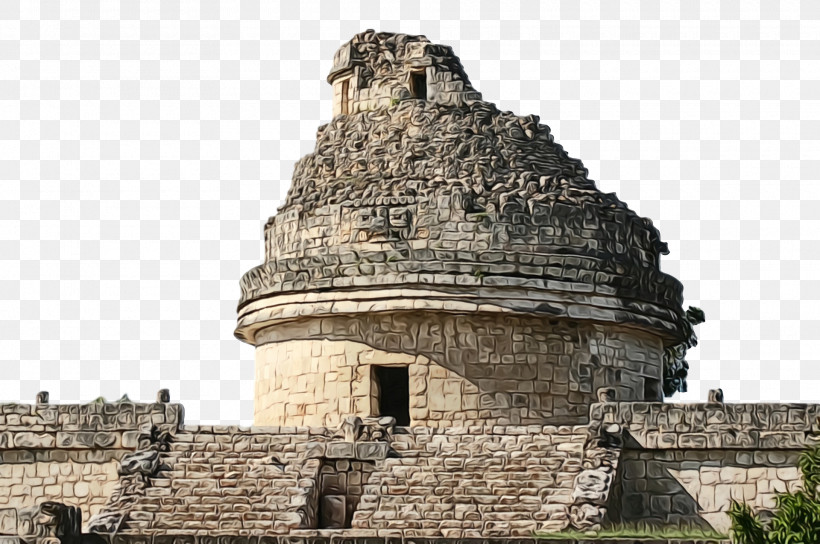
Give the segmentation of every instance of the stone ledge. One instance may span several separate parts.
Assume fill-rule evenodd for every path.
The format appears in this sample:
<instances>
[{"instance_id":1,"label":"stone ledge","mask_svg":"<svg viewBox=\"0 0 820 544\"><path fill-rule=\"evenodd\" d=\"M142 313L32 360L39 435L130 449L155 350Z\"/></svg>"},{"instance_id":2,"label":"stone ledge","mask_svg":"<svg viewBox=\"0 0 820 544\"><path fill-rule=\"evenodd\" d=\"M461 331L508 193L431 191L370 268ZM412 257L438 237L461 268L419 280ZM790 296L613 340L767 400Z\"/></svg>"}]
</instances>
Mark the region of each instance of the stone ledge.
<instances>
[{"instance_id":1,"label":"stone ledge","mask_svg":"<svg viewBox=\"0 0 820 544\"><path fill-rule=\"evenodd\" d=\"M0 404L0 453L4 462L35 462L35 452L52 451L75 451L98 452L113 450L135 450L139 445L140 436L154 426L174 432L182 425L185 410L181 404L117 402L113 403L67 404Z\"/></svg>"},{"instance_id":2,"label":"stone ledge","mask_svg":"<svg viewBox=\"0 0 820 544\"><path fill-rule=\"evenodd\" d=\"M147 423L180 425L184 418L184 407L177 403L150 403L116 402L111 403L67 404L34 404L12 403L0 404L0 431L52 432L61 431L120 431L139 430L141 426Z\"/></svg>"},{"instance_id":3,"label":"stone ledge","mask_svg":"<svg viewBox=\"0 0 820 544\"><path fill-rule=\"evenodd\" d=\"M790 403L680 403L612 402L593 404L590 409L590 420L619 424L632 440L626 442L625 447L651 449L802 449L816 441L812 437L820 434L820 404Z\"/></svg>"},{"instance_id":4,"label":"stone ledge","mask_svg":"<svg viewBox=\"0 0 820 544\"><path fill-rule=\"evenodd\" d=\"M573 435L588 428L587 424L573 425L491 425L456 426L439 428L421 425L406 427L397 426L394 436L411 435L415 436L432 435L491 435L504 436L548 434L558 436L566 436ZM180 433L179 438L184 441L188 435L201 434L249 436L257 435L313 437L325 437L329 439L338 429L330 427L286 426L262 426L242 427L227 425L182 425L179 429Z\"/></svg>"},{"instance_id":5,"label":"stone ledge","mask_svg":"<svg viewBox=\"0 0 820 544\"><path fill-rule=\"evenodd\" d=\"M328 294L326 299L289 294L281 296L272 292L240 307L235 335L240 340L256 345L266 342L259 334L266 327L309 317L396 312L452 312L470 314L495 314L499 313L542 316L559 319L585 320L622 325L636 325L650 328L672 341L679 339L680 332L674 313L659 305L604 295L586 296L518 286L504 293L502 289L462 290L458 287L430 292L430 285L420 283L415 285L407 284L401 289L360 289ZM358 287L387 287L382 282Z\"/></svg>"},{"instance_id":6,"label":"stone ledge","mask_svg":"<svg viewBox=\"0 0 820 544\"><path fill-rule=\"evenodd\" d=\"M670 539L646 540L626 539L591 539L587 540L565 539L511 538L497 537L475 538L419 537L403 536L399 534L387 536L378 536L369 531L364 536L348 530L332 531L316 531L300 530L298 535L272 536L243 535L215 532L207 535L199 534L172 534L168 532L156 534L133 534L93 535L101 540L98 544L619 544L634 544L638 542L642 544L716 544L715 540L705 540L689 539L684 540ZM727 539L719 544L730 544Z\"/></svg>"},{"instance_id":7,"label":"stone ledge","mask_svg":"<svg viewBox=\"0 0 820 544\"><path fill-rule=\"evenodd\" d=\"M86 463L103 463L113 460L120 460L127 452L128 448L112 449L62 449L58 447L53 449L30 449L0 450L0 464L10 464L49 463L63 463L67 462Z\"/></svg>"},{"instance_id":8,"label":"stone ledge","mask_svg":"<svg viewBox=\"0 0 820 544\"><path fill-rule=\"evenodd\" d=\"M375 442L371 441L355 442L330 441L325 443L313 442L306 444L309 451L309 457L324 457L328 459L346 459L368 461L382 460L387 458L390 448L388 442Z\"/></svg>"}]
</instances>

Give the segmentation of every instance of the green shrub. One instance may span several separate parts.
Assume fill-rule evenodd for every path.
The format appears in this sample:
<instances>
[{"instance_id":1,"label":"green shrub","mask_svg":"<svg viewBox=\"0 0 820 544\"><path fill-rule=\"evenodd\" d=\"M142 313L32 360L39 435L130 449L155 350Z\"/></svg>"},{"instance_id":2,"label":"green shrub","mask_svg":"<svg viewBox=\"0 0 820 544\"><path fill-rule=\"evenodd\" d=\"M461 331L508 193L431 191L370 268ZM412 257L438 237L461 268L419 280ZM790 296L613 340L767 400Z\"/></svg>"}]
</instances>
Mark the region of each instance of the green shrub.
<instances>
[{"instance_id":1,"label":"green shrub","mask_svg":"<svg viewBox=\"0 0 820 544\"><path fill-rule=\"evenodd\" d=\"M776 508L769 520L764 522L756 515L748 505L733 501L728 514L732 522L732 534L734 542L740 544L820 544L820 445L806 451L800 457L799 464L803 477L805 490L783 493L777 496Z\"/></svg>"}]
</instances>

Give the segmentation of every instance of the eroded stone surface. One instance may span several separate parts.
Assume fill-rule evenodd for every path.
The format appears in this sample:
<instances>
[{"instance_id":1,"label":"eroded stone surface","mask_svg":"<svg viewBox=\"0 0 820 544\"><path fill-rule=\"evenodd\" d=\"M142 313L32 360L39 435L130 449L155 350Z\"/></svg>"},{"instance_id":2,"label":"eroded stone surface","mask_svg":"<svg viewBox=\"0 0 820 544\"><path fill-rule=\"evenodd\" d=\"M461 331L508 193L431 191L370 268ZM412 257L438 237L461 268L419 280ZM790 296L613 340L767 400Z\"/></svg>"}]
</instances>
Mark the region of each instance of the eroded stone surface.
<instances>
[{"instance_id":1,"label":"eroded stone surface","mask_svg":"<svg viewBox=\"0 0 820 544\"><path fill-rule=\"evenodd\" d=\"M432 315L425 319L410 313L364 317L329 317L311 325L296 323L269 328L256 351L255 423L261 425L295 425L336 426L342 413L363 416L378 413L378 394L372 377L377 366L407 366L409 375L409 411L412 424L439 427L496 424L580 423L586 420L597 388L611 383L620 400L643 400L649 388L659 395L663 349L660 339L631 329L511 316Z\"/></svg>"},{"instance_id":2,"label":"eroded stone surface","mask_svg":"<svg viewBox=\"0 0 820 544\"><path fill-rule=\"evenodd\" d=\"M392 436L389 442L347 442L334 437L334 431L303 428L238 429L190 427L176 435L168 453L161 453L161 463L169 467L153 476L151 485L132 491L118 532L152 533L170 530L249 531L253 534L277 533L318 528L321 519L320 504L340 506L343 496L356 496L357 506L350 520L353 531L401 530L408 535L450 536L511 535L523 536L550 524L567 526L575 475L581 473L586 437L585 427L531 427L455 429L440 431L420 427ZM333 497L324 503L320 492L322 467L331 462L335 472L353 470L343 483L344 491L327 491ZM325 445L322 459L309 458L317 443ZM389 446L394 455L372 455L372 450ZM240 517L226 516L224 512L244 512ZM111 511L119 509L118 503L111 503ZM339 512L327 514L337 520ZM566 506L555 511L555 504Z\"/></svg>"},{"instance_id":3,"label":"eroded stone surface","mask_svg":"<svg viewBox=\"0 0 820 544\"><path fill-rule=\"evenodd\" d=\"M85 522L100 512L116 488L121 459L139 446L140 428L174 429L181 423L182 409L181 405L120 402L114 403L96 402L84 405L36 404L32 405L10 404L0 405L0 507L18 510L35 508L43 502L56 501L68 507L78 507ZM40 394L37 401L48 400L46 395Z\"/></svg>"},{"instance_id":4,"label":"eroded stone surface","mask_svg":"<svg viewBox=\"0 0 820 544\"><path fill-rule=\"evenodd\" d=\"M694 344L693 326L704 320L700 309L682 310L681 283L659 270L659 256L667 251L655 228L611 194L600 193L580 161L569 157L536 116L519 116L482 101L452 50L421 37L366 31L340 48L328 79L333 87L334 119L318 129L315 151L298 161L286 203L265 227L265 262L243 276L236 336L256 346L255 420L258 427L182 426L183 411L163 388L153 404L95 401L86 405L50 405L48 392L38 393L34 405L0 404L0 541L45 544L101 543L166 544L296 542L396 542L400 539L513 539L530 544L534 531L595 530L611 523L691 524L725 530L730 500L744 501L763 511L773 507L776 493L801 487L796 457L820 431L820 406L792 404L727 404L716 390L706 404L678 405L658 402L685 383L685 350ZM89 534L80 536L81 514Z\"/></svg>"},{"instance_id":5,"label":"eroded stone surface","mask_svg":"<svg viewBox=\"0 0 820 544\"><path fill-rule=\"evenodd\" d=\"M651 221L639 217L613 194L600 193L580 161L568 156L537 117L501 112L474 90L453 51L421 37L370 32L358 34L337 53L329 80L334 87L335 118L318 130L315 151L297 162L286 202L265 226L265 262L244 275L236 336L256 346L255 424L335 426L343 414L378 415L378 393L372 375L374 366L407 366L412 375L410 422L438 427L481 424L583 424L597 388L611 385L618 400L661 400L664 389L664 357L673 345L683 354L691 327L682 308L681 284L659 269L659 255L667 251Z\"/></svg>"}]
</instances>

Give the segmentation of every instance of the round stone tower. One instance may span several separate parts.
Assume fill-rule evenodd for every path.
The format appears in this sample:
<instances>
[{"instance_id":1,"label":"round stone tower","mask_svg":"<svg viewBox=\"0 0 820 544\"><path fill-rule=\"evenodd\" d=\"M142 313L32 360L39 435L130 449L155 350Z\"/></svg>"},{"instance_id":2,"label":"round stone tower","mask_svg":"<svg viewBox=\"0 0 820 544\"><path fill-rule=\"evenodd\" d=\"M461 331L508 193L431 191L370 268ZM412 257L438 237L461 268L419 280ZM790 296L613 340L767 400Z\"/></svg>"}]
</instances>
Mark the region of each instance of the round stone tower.
<instances>
[{"instance_id":1,"label":"round stone tower","mask_svg":"<svg viewBox=\"0 0 820 544\"><path fill-rule=\"evenodd\" d=\"M651 221L639 217L614 195L599 192L580 161L569 157L535 115L520 117L481 100L451 48L429 42L425 37L365 31L340 48L328 79L334 88L333 120L318 129L315 151L297 162L286 202L265 226L266 261L242 277L236 336L256 347L255 425L336 425L345 415L390 415L403 425L448 426L584 422L599 387L612 387L617 400L661 400L665 349L685 341L687 330L680 283L659 270L659 255L667 251Z\"/></svg>"}]
</instances>

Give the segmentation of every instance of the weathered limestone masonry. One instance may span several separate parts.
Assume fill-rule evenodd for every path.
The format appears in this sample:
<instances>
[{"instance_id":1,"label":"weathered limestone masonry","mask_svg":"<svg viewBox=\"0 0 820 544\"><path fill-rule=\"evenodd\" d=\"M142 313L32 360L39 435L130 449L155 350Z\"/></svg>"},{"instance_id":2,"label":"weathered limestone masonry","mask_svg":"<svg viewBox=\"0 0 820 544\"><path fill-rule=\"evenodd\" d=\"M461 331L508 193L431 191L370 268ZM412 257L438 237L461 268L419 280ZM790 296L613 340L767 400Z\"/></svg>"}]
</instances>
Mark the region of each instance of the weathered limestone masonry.
<instances>
[{"instance_id":1,"label":"weathered limestone masonry","mask_svg":"<svg viewBox=\"0 0 820 544\"><path fill-rule=\"evenodd\" d=\"M356 36L337 51L328 81L333 87L333 115L359 113L393 105L402 100L417 98L444 105L458 106L480 100L482 95L473 89L459 61L450 47L431 43L413 36L399 34L378 36L371 31Z\"/></svg>"},{"instance_id":2,"label":"weathered limestone masonry","mask_svg":"<svg viewBox=\"0 0 820 544\"><path fill-rule=\"evenodd\" d=\"M461 428L442 431L421 427L396 430L388 420L383 427L376 420L364 425L349 420L350 434L314 428L276 428L184 427L159 462L168 468L157 471L141 494L132 495L116 530L120 534L160 534L170 531L206 531L210 534L310 534L323 527L361 536L390 535L464 537L497 536L527 536L537 529L567 527L575 478L582 470L585 430L571 427ZM112 503L110 512L121 507Z\"/></svg>"},{"instance_id":3,"label":"weathered limestone masonry","mask_svg":"<svg viewBox=\"0 0 820 544\"><path fill-rule=\"evenodd\" d=\"M500 316L434 313L424 317L413 311L349 317L331 316L306 323L299 321L268 329L257 335L256 419L259 423L324 426L337 426L341 414L379 414L379 391L373 365L406 367L409 373L409 418L430 427L441 427L492 424L504 425L537 424L552 420L567 423L586 421L594 390L617 382L624 398L643 398L647 379L660 383L663 346L656 337L626 328L511 315Z\"/></svg>"},{"instance_id":4,"label":"weathered limestone masonry","mask_svg":"<svg viewBox=\"0 0 820 544\"><path fill-rule=\"evenodd\" d=\"M626 435L617 480L613 488L610 510L612 520L628 522L638 520L670 525L681 523L708 526L726 532L730 526L727 511L732 499L749 503L757 509L774 509L776 493L795 490L803 485L797 463L799 452L820 439L820 405L792 404L725 404L721 403L691 404L614 403L594 406L592 417L624 428Z\"/></svg>"},{"instance_id":5,"label":"weathered limestone masonry","mask_svg":"<svg viewBox=\"0 0 820 544\"><path fill-rule=\"evenodd\" d=\"M17 512L46 501L55 501L80 508L84 521L100 511L117 485L119 464L127 454L138 449L142 436L153 429L174 429L181 423L183 411L181 405L164 403L144 404L122 401L114 403L96 402L84 405L67 405L49 404L47 394L41 394L37 404L0 404L0 522L0 534L4 534L4 528L16 528L18 523Z\"/></svg>"},{"instance_id":6,"label":"weathered limestone masonry","mask_svg":"<svg viewBox=\"0 0 820 544\"><path fill-rule=\"evenodd\" d=\"M378 366L404 366L414 376L409 390L412 423L438 427L478 424L583 424L598 387L613 387L618 400L662 400L664 349L686 341L690 329L683 312L681 283L659 270L659 255L668 251L649 220L638 217L613 195L598 192L581 162L568 156L536 116L519 117L480 100L451 49L431 44L423 37L367 32L357 35L338 52L329 80L336 86L348 76L353 83L334 98L341 113L318 131L315 152L298 161L286 203L265 227L266 262L244 275L236 336L257 347L256 425L335 425L343 414L375 414Z\"/></svg>"},{"instance_id":7,"label":"weathered limestone masonry","mask_svg":"<svg viewBox=\"0 0 820 544\"><path fill-rule=\"evenodd\" d=\"M334 89L333 120L319 128L315 152L297 162L287 202L265 226L265 262L242 277L236 337L256 347L255 427L183 425L182 410L163 389L153 405L129 402L53 405L43 393L34 405L0 405L0 544L435 544L534 544L537 532L570 530L593 531L614 523L648 522L659 526L693 525L727 531L730 500L745 501L758 510L772 509L775 493L800 486L797 455L818 437L820 405L726 404L717 390L706 404L665 404L662 399L685 386L685 351L695 343L693 326L703 320L698 308L682 309L682 284L659 269L659 258L668 251L650 220L639 217L613 195L599 192L580 161L570 158L535 116L520 117L481 100L452 50L421 37L365 31L340 48L328 79Z\"/></svg>"}]
</instances>

